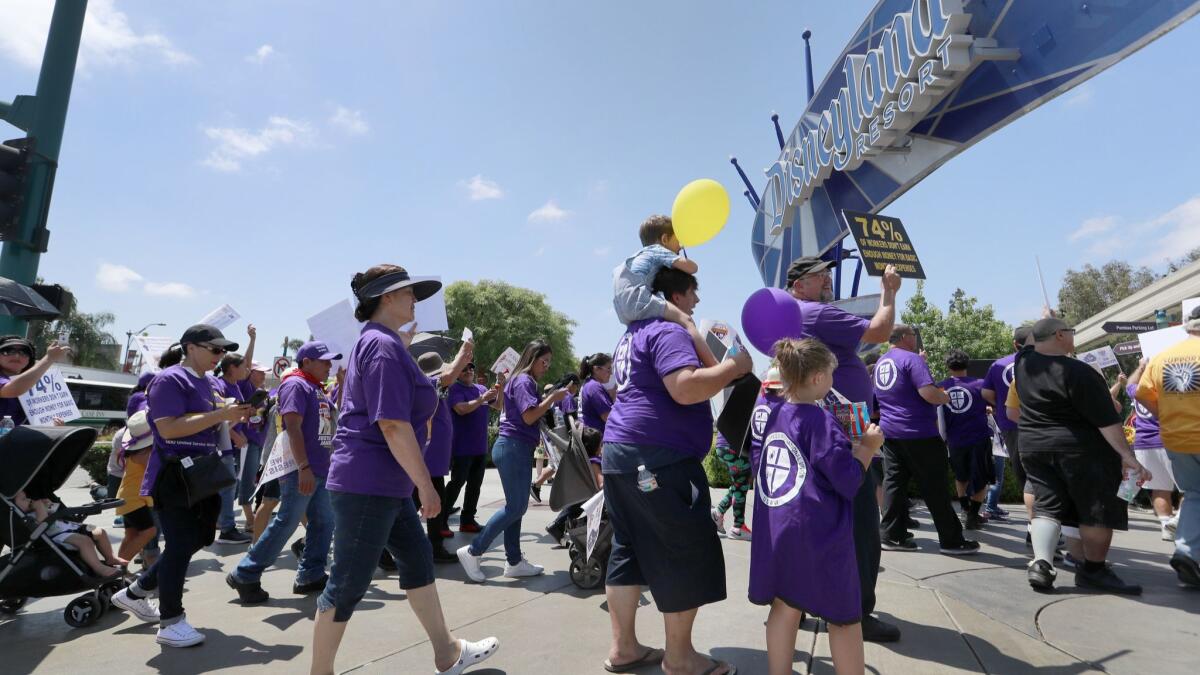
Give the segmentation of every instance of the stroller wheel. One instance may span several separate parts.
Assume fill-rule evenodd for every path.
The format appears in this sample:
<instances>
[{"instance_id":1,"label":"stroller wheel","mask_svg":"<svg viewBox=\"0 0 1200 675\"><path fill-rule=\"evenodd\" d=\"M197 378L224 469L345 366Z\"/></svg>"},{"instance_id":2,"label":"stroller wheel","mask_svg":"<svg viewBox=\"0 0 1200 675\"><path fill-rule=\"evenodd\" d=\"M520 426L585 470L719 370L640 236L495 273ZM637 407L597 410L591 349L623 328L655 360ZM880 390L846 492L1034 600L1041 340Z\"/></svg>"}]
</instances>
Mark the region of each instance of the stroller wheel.
<instances>
[{"instance_id":1,"label":"stroller wheel","mask_svg":"<svg viewBox=\"0 0 1200 675\"><path fill-rule=\"evenodd\" d=\"M577 587L587 590L593 589L601 585L604 579L604 570L601 562L594 558L588 561L573 558L569 570L570 578Z\"/></svg>"},{"instance_id":2,"label":"stroller wheel","mask_svg":"<svg viewBox=\"0 0 1200 675\"><path fill-rule=\"evenodd\" d=\"M3 600L0 600L0 613L7 614L15 614L26 604L27 598L11 598Z\"/></svg>"},{"instance_id":3,"label":"stroller wheel","mask_svg":"<svg viewBox=\"0 0 1200 675\"><path fill-rule=\"evenodd\" d=\"M114 594L129 585L125 580L119 580L121 581L105 583L96 589L96 597L99 601L103 611L107 612L111 607L111 599Z\"/></svg>"},{"instance_id":4,"label":"stroller wheel","mask_svg":"<svg viewBox=\"0 0 1200 675\"><path fill-rule=\"evenodd\" d=\"M91 595L85 595L73 599L64 610L64 618L67 624L76 628L86 627L94 623L103 612L103 608L99 600Z\"/></svg>"}]
</instances>

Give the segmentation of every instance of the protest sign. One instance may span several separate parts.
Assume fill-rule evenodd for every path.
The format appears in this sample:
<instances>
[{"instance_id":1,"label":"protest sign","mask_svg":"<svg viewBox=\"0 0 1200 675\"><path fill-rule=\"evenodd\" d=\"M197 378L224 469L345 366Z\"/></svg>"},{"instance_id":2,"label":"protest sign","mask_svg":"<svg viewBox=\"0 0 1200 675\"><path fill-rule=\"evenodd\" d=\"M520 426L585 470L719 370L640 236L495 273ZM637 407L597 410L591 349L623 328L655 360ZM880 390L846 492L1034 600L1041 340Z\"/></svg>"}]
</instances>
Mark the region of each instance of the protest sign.
<instances>
[{"instance_id":1,"label":"protest sign","mask_svg":"<svg viewBox=\"0 0 1200 675\"><path fill-rule=\"evenodd\" d=\"M240 318L240 314L228 304L225 304L212 311L196 323L211 325L219 330L223 330Z\"/></svg>"},{"instance_id":2,"label":"protest sign","mask_svg":"<svg viewBox=\"0 0 1200 675\"><path fill-rule=\"evenodd\" d=\"M1150 360L1157 354L1186 339L1188 335L1182 326L1176 326L1138 334L1138 339L1141 345L1143 357Z\"/></svg>"},{"instance_id":3,"label":"protest sign","mask_svg":"<svg viewBox=\"0 0 1200 675\"><path fill-rule=\"evenodd\" d=\"M269 456L264 466L261 477L255 489L256 493L267 483L280 477L285 476L297 470L298 466L291 452L286 430L277 435Z\"/></svg>"},{"instance_id":4,"label":"protest sign","mask_svg":"<svg viewBox=\"0 0 1200 675\"><path fill-rule=\"evenodd\" d=\"M135 336L134 341L141 358L140 373L153 372L159 372L158 363L163 352L176 342L176 338L153 336Z\"/></svg>"},{"instance_id":5,"label":"protest sign","mask_svg":"<svg viewBox=\"0 0 1200 675\"><path fill-rule=\"evenodd\" d=\"M520 359L520 355L512 348L508 347L504 351L497 359L490 369L493 373L500 374L506 374L511 373Z\"/></svg>"},{"instance_id":6,"label":"protest sign","mask_svg":"<svg viewBox=\"0 0 1200 675\"><path fill-rule=\"evenodd\" d=\"M583 512L587 522L586 554L585 563L590 559L598 539L604 503L604 491L599 491L582 505Z\"/></svg>"},{"instance_id":7,"label":"protest sign","mask_svg":"<svg viewBox=\"0 0 1200 675\"><path fill-rule=\"evenodd\" d=\"M30 390L18 397L20 403L27 417L29 426L52 426L56 417L66 422L82 417L60 371L57 366L52 366Z\"/></svg>"},{"instance_id":8,"label":"protest sign","mask_svg":"<svg viewBox=\"0 0 1200 675\"><path fill-rule=\"evenodd\" d=\"M1194 298L1187 299L1182 302L1182 320L1186 322L1192 310L1199 306L1200 306L1200 297L1196 297Z\"/></svg>"},{"instance_id":9,"label":"protest sign","mask_svg":"<svg viewBox=\"0 0 1200 675\"><path fill-rule=\"evenodd\" d=\"M1083 361L1091 365L1099 371L1106 367L1120 367L1112 346L1105 346L1090 351L1079 354L1078 358Z\"/></svg>"},{"instance_id":10,"label":"protest sign","mask_svg":"<svg viewBox=\"0 0 1200 675\"><path fill-rule=\"evenodd\" d=\"M847 210L842 210L842 215L846 226L856 242L866 272L872 276L883 276L885 270L888 265L894 265L898 275L904 278L925 279L926 275L903 225L899 219L876 214L870 214Z\"/></svg>"},{"instance_id":11,"label":"protest sign","mask_svg":"<svg viewBox=\"0 0 1200 675\"><path fill-rule=\"evenodd\" d=\"M342 300L308 318L307 324L314 339L324 342L333 352L342 354L344 359L334 362L334 373L349 355L359 336L362 324L355 319L353 307L348 300Z\"/></svg>"},{"instance_id":12,"label":"protest sign","mask_svg":"<svg viewBox=\"0 0 1200 675\"><path fill-rule=\"evenodd\" d=\"M419 331L424 332L449 331L443 286L432 296L416 304L414 315L414 320ZM437 276L415 276L411 278L416 281L433 280L441 282L441 278ZM401 327L401 332L411 329L411 323Z\"/></svg>"}]
</instances>

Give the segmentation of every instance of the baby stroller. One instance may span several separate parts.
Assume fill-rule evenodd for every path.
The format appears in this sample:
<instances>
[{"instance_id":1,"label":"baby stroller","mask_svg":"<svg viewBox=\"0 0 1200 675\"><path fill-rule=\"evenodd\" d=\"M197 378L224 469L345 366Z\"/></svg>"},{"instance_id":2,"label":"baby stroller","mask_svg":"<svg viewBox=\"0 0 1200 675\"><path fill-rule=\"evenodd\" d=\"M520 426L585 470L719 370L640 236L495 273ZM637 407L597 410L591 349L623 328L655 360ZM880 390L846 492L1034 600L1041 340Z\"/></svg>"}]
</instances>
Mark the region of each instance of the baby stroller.
<instances>
[{"instance_id":1,"label":"baby stroller","mask_svg":"<svg viewBox=\"0 0 1200 675\"><path fill-rule=\"evenodd\" d=\"M606 578L607 564L612 545L612 528L606 514L602 518L597 541L594 546L591 557L587 557L587 522L579 507L599 491L594 478L582 440L582 426L575 425L564 434L542 427L544 441L559 454L558 466L549 500L550 508L561 513L559 518L566 518L562 529L571 562L569 572L572 582L581 589L589 590L601 586Z\"/></svg>"},{"instance_id":2,"label":"baby stroller","mask_svg":"<svg viewBox=\"0 0 1200 675\"><path fill-rule=\"evenodd\" d=\"M0 473L0 500L5 508L0 514L0 551L7 545L10 553L0 557L0 612L13 615L32 597L52 597L84 592L69 603L64 612L65 622L75 628L91 625L108 610L112 594L128 585L123 577L103 579L94 576L73 547L53 542L47 532L55 521L66 520L81 522L85 517L124 504L121 499L107 499L71 509L61 504L43 523L38 523L32 511L27 513L19 509L14 498L23 490L30 499L49 498L65 483L95 441L97 430L87 427L35 427L19 426L0 439L0 460L5 468Z\"/></svg>"}]
</instances>

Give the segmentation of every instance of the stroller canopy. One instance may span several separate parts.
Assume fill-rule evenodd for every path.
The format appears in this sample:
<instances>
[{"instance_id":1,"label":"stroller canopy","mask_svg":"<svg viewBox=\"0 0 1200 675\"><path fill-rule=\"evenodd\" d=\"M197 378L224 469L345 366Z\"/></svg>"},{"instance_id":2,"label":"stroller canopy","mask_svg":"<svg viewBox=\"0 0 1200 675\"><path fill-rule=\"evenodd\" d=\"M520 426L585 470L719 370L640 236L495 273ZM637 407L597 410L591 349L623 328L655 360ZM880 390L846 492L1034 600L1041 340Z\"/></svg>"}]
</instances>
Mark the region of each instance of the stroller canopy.
<instances>
[{"instance_id":1,"label":"stroller canopy","mask_svg":"<svg viewBox=\"0 0 1200 675\"><path fill-rule=\"evenodd\" d=\"M40 427L18 426L0 439L0 494L11 500L22 489L32 498L45 498L63 486L97 438L97 431L89 427Z\"/></svg>"},{"instance_id":2,"label":"stroller canopy","mask_svg":"<svg viewBox=\"0 0 1200 675\"><path fill-rule=\"evenodd\" d=\"M582 425L575 425L565 437L556 431L552 431L543 426L542 431L548 441L553 444L561 457L552 487L549 502L551 510L558 511L572 505L582 503L595 494L598 490L582 440Z\"/></svg>"}]
</instances>

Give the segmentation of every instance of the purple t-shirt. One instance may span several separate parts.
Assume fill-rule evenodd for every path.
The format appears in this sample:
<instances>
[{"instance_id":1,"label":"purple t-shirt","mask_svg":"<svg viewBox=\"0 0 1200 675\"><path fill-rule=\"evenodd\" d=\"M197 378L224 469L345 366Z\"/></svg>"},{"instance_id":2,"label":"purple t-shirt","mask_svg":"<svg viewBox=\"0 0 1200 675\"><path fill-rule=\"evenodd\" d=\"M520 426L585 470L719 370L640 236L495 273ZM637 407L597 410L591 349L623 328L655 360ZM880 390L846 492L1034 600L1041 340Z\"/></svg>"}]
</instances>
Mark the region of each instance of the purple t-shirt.
<instances>
[{"instance_id":1,"label":"purple t-shirt","mask_svg":"<svg viewBox=\"0 0 1200 675\"><path fill-rule=\"evenodd\" d=\"M447 391L438 389L438 377L430 377L430 382L439 392L439 398L437 407L432 418L429 438L425 447L424 456L426 464L432 477L448 475L449 471L453 433L453 417L448 400Z\"/></svg>"},{"instance_id":2,"label":"purple t-shirt","mask_svg":"<svg viewBox=\"0 0 1200 675\"><path fill-rule=\"evenodd\" d=\"M558 403L559 410L565 415L575 413L577 408L576 400L574 396L568 396Z\"/></svg>"},{"instance_id":3,"label":"purple t-shirt","mask_svg":"<svg viewBox=\"0 0 1200 675\"><path fill-rule=\"evenodd\" d=\"M0 398L0 420L5 416L11 417L15 426L26 424L28 420L23 408L20 403L18 398L14 397L12 398ZM12 380L10 377L0 375L0 388Z\"/></svg>"},{"instance_id":4,"label":"purple t-shirt","mask_svg":"<svg viewBox=\"0 0 1200 675\"><path fill-rule=\"evenodd\" d=\"M517 439L534 445L540 440L537 422L531 425L524 422L523 413L538 406L542 401L537 394L537 384L533 377L527 374L522 374L507 382L504 389L503 412L499 427L499 435Z\"/></svg>"},{"instance_id":5,"label":"purple t-shirt","mask_svg":"<svg viewBox=\"0 0 1200 675\"><path fill-rule=\"evenodd\" d=\"M1018 424L1008 419L1005 409L1005 403L1009 390L1012 385L1016 354L1014 353L997 360L991 365L984 379L983 388L994 392L996 402L993 408L993 417L1001 431L1015 430Z\"/></svg>"},{"instance_id":6,"label":"purple t-shirt","mask_svg":"<svg viewBox=\"0 0 1200 675\"><path fill-rule=\"evenodd\" d=\"M606 421L601 416L612 411L613 401L603 384L593 379L589 379L582 386L580 395L581 421L584 426L604 432L606 427Z\"/></svg>"},{"instance_id":7,"label":"purple t-shirt","mask_svg":"<svg viewBox=\"0 0 1200 675\"><path fill-rule=\"evenodd\" d=\"M437 404L437 392L419 368L398 335L386 326L370 321L362 328L359 338L351 352L345 378L342 406L334 439L327 484L329 489L341 492L401 498L412 496L413 482L393 456L377 422L383 419L407 422L412 426L419 447L423 449L427 439L429 422Z\"/></svg>"},{"instance_id":8,"label":"purple t-shirt","mask_svg":"<svg viewBox=\"0 0 1200 675\"><path fill-rule=\"evenodd\" d=\"M261 448L265 440L266 428L266 418L263 407L251 412L248 422L242 425L242 432L246 435L248 442ZM248 378L239 382L237 386L241 394L241 401L249 401L257 389Z\"/></svg>"},{"instance_id":9,"label":"purple t-shirt","mask_svg":"<svg viewBox=\"0 0 1200 675\"><path fill-rule=\"evenodd\" d=\"M833 376L833 386L851 402L865 402L871 405L871 380L865 365L857 353L862 337L871 323L867 320L849 313L838 307L823 303L798 300L802 312L801 327L802 337L809 337L817 339L824 343L837 358L838 364Z\"/></svg>"},{"instance_id":10,"label":"purple t-shirt","mask_svg":"<svg viewBox=\"0 0 1200 675\"><path fill-rule=\"evenodd\" d=\"M231 383L223 378L214 376L215 389L221 392L223 398L232 398L241 403L245 402L246 398L242 388L240 386L240 382ZM246 423L239 423L231 428L246 437ZM229 452L230 455L237 448L233 448Z\"/></svg>"},{"instance_id":11,"label":"purple t-shirt","mask_svg":"<svg viewBox=\"0 0 1200 675\"><path fill-rule=\"evenodd\" d=\"M614 369L618 390L618 398L607 421L603 439L607 443L618 443L668 449L688 457L702 458L709 452L713 425L711 407L707 401L686 405L677 404L668 391L663 380L670 374L687 367L700 368L701 364L686 329L678 325L658 318L632 322L614 352Z\"/></svg>"},{"instance_id":12,"label":"purple t-shirt","mask_svg":"<svg viewBox=\"0 0 1200 675\"><path fill-rule=\"evenodd\" d=\"M756 462L760 452L768 420L773 410L786 400L772 391L762 391L757 399L751 416L749 429L752 470L757 472L757 466Z\"/></svg>"},{"instance_id":13,"label":"purple t-shirt","mask_svg":"<svg viewBox=\"0 0 1200 675\"><path fill-rule=\"evenodd\" d=\"M947 445L951 448L960 448L991 440L991 429L987 422L987 405L982 396L983 380L970 377L951 377L937 384L949 395L950 402L942 407L946 430Z\"/></svg>"},{"instance_id":14,"label":"purple t-shirt","mask_svg":"<svg viewBox=\"0 0 1200 675\"><path fill-rule=\"evenodd\" d=\"M928 365L918 354L899 348L892 348L875 365L874 374L875 395L880 409L880 426L886 438L903 439L914 439L939 437L936 408L920 396L918 388L934 384Z\"/></svg>"},{"instance_id":15,"label":"purple t-shirt","mask_svg":"<svg viewBox=\"0 0 1200 675\"><path fill-rule=\"evenodd\" d=\"M144 391L138 391L131 394L128 399L126 410L127 418L142 410L147 408L147 398Z\"/></svg>"},{"instance_id":16,"label":"purple t-shirt","mask_svg":"<svg viewBox=\"0 0 1200 675\"><path fill-rule=\"evenodd\" d=\"M330 461L329 457L334 432L331 405L322 389L300 376L293 376L283 380L278 389L278 412L280 416L291 413L301 415L301 429L307 460L314 475L325 478L328 474Z\"/></svg>"},{"instance_id":17,"label":"purple t-shirt","mask_svg":"<svg viewBox=\"0 0 1200 675\"><path fill-rule=\"evenodd\" d=\"M199 375L181 365L176 365L165 369L156 375L147 391L154 442L153 450L148 458L146 471L140 492L144 497L151 494L159 473L167 457L196 457L216 452L217 431L216 424L186 437L165 440L159 433L155 419L174 418L190 414L210 412L223 406L224 396L214 388L213 378L206 375Z\"/></svg>"},{"instance_id":18,"label":"purple t-shirt","mask_svg":"<svg viewBox=\"0 0 1200 675\"><path fill-rule=\"evenodd\" d=\"M478 384L465 384L457 381L451 385L446 403L452 412L452 456L479 456L487 453L489 406L483 403L473 411L464 415L453 411L454 407L461 403L468 403L486 394L488 388Z\"/></svg>"},{"instance_id":19,"label":"purple t-shirt","mask_svg":"<svg viewBox=\"0 0 1200 675\"><path fill-rule=\"evenodd\" d=\"M775 407L767 423L761 456L755 457L754 537L751 546L749 599L756 604L770 604L776 597L834 622L852 622L861 619L861 604L853 535L853 499L864 478L863 465L853 456L850 440L833 414L813 404L784 403Z\"/></svg>"},{"instance_id":20,"label":"purple t-shirt","mask_svg":"<svg viewBox=\"0 0 1200 675\"><path fill-rule=\"evenodd\" d=\"M1127 386L1126 392L1133 404L1134 412L1133 420L1135 433L1133 447L1137 449L1151 449L1164 448L1160 433L1160 423L1156 417L1135 398L1138 384L1132 383Z\"/></svg>"}]
</instances>

